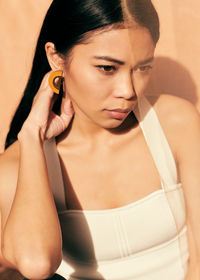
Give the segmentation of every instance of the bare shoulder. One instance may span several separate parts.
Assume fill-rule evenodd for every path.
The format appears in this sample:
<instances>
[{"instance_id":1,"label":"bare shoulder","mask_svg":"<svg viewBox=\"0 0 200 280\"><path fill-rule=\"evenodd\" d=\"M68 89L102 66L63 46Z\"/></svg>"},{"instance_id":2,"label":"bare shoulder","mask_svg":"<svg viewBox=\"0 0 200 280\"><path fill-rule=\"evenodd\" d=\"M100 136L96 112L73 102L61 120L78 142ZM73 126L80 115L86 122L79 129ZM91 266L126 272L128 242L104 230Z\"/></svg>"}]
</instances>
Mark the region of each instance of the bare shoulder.
<instances>
[{"instance_id":1,"label":"bare shoulder","mask_svg":"<svg viewBox=\"0 0 200 280\"><path fill-rule=\"evenodd\" d=\"M157 97L153 96L149 96L148 99L154 108L157 114L162 127L170 145L173 153L177 162L179 162L183 154L186 154L185 150L190 151L192 147L197 150L200 142L200 115L198 111L193 104L186 100L182 98L166 94L164 94Z\"/></svg>"},{"instance_id":2,"label":"bare shoulder","mask_svg":"<svg viewBox=\"0 0 200 280\"><path fill-rule=\"evenodd\" d=\"M3 211L9 208L12 203L15 194L17 183L18 174L19 160L19 144L17 140L16 142L11 145L4 153L0 155L0 171L1 169L0 178L0 206Z\"/></svg>"},{"instance_id":3,"label":"bare shoulder","mask_svg":"<svg viewBox=\"0 0 200 280\"><path fill-rule=\"evenodd\" d=\"M150 102L153 106L158 114L161 120L161 122L165 122L166 125L171 126L177 128L177 126L181 128L182 125L187 126L189 123L190 125L194 124L200 120L200 115L198 111L193 104L188 101L185 99L175 96L167 94L163 94L158 97L154 96L151 96L148 98Z\"/></svg>"}]
</instances>

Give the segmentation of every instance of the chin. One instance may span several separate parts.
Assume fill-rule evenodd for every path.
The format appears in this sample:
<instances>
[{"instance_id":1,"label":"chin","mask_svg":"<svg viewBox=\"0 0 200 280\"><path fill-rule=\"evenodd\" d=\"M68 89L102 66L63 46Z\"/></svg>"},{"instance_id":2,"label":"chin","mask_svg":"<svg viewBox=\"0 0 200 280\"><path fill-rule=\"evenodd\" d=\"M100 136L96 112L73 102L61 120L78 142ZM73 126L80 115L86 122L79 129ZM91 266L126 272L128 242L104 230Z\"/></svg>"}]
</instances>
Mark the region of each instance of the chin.
<instances>
[{"instance_id":1,"label":"chin","mask_svg":"<svg viewBox=\"0 0 200 280\"><path fill-rule=\"evenodd\" d=\"M108 120L110 121L103 123L105 124L101 124L101 128L102 127L106 129L114 129L120 127L124 121L124 118L123 120L121 119L116 119L114 120Z\"/></svg>"},{"instance_id":2,"label":"chin","mask_svg":"<svg viewBox=\"0 0 200 280\"><path fill-rule=\"evenodd\" d=\"M137 121L137 120L133 112L132 112L124 119L110 119L105 120L100 124L99 125L104 128L107 129L120 131L121 130L123 131L136 125Z\"/></svg>"}]
</instances>

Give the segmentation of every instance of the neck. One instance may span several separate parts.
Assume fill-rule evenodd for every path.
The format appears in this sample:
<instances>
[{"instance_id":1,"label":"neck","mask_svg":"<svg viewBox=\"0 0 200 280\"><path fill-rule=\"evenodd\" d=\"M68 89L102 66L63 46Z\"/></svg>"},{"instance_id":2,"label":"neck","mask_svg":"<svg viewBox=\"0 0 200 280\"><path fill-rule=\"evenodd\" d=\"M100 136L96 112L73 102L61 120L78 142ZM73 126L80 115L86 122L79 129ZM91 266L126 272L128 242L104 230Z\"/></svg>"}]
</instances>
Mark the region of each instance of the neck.
<instances>
[{"instance_id":1,"label":"neck","mask_svg":"<svg viewBox=\"0 0 200 280\"><path fill-rule=\"evenodd\" d=\"M66 131L60 136L59 137L58 142L62 141L62 144L69 141L73 141L77 142L78 138L78 142L82 141L90 143L114 143L112 142L116 140L114 139L119 139L119 135L124 135L128 132L138 126L138 122L133 112L131 112L123 122L118 127L114 128L105 128L100 126L87 117L87 116L78 110L76 110L72 121L70 125Z\"/></svg>"}]
</instances>

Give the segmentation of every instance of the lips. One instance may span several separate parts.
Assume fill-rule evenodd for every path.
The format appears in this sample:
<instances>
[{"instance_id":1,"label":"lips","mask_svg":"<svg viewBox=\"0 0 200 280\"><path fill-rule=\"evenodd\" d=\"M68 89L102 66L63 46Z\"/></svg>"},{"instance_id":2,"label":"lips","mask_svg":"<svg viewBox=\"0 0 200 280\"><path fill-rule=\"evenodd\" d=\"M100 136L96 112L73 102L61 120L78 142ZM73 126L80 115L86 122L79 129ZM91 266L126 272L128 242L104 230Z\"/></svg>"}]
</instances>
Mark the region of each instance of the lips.
<instances>
[{"instance_id":1,"label":"lips","mask_svg":"<svg viewBox=\"0 0 200 280\"><path fill-rule=\"evenodd\" d=\"M132 110L131 109L127 109L115 108L117 109L105 110L107 112L108 116L112 118L121 120L127 117L128 113Z\"/></svg>"},{"instance_id":2,"label":"lips","mask_svg":"<svg viewBox=\"0 0 200 280\"><path fill-rule=\"evenodd\" d=\"M108 110L111 111L123 113L127 113L131 111L131 109L124 109L119 108L115 109Z\"/></svg>"}]
</instances>

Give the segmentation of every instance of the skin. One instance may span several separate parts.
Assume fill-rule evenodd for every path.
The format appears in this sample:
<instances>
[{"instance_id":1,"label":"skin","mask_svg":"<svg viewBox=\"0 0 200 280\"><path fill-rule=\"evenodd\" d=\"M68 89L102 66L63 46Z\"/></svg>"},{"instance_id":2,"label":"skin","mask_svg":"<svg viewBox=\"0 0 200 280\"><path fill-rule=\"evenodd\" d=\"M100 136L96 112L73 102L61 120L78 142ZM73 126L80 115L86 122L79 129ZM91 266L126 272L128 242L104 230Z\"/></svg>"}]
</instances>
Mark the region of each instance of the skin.
<instances>
[{"instance_id":1,"label":"skin","mask_svg":"<svg viewBox=\"0 0 200 280\"><path fill-rule=\"evenodd\" d=\"M160 187L157 171L154 166L148 170L146 172L152 181L152 190L145 188L146 182L142 182L136 179L134 172L131 172L131 158L136 157L135 152L137 146L141 144L141 149L148 152L145 142L134 144L132 142L134 137L139 137L140 131L136 120L131 116L126 118L118 119L110 117L104 109L127 108L132 109L137 103L137 96L141 95L146 87L150 77L150 73L155 46L149 33L145 28L139 27L134 30L133 38L134 44L129 45L129 30L125 29L111 31L95 35L92 39L89 44L77 45L73 50L73 58L68 66L66 62L63 68L65 77L65 86L66 98L69 97L72 101L75 113L71 129L67 133L67 137L63 136L61 143L59 139L57 147L63 163L63 169L68 165L68 174L70 174L70 182L77 188L70 189L66 182L66 189L68 193L66 198L68 207L72 208L97 209L103 209L116 207L126 204L143 196ZM125 175L133 180L137 181L141 188L141 193L136 189L131 188L131 181L127 182L127 191L122 195ZM126 163L130 164L130 169L125 166L121 175L117 171L122 158ZM47 49L49 61L52 66L55 58L51 49ZM114 58L122 63L121 64L112 62L101 58L106 56ZM106 176L98 183L95 181L100 172ZM79 161L83 157L87 163L84 168ZM88 185L86 178L90 178L91 183ZM75 162L75 154L79 155ZM117 174L114 180L112 174ZM80 176L78 180L77 176L77 171ZM152 61L144 64L146 60ZM131 178L127 173L132 173ZM135 173L139 172L137 167ZM78 169L74 166L81 166ZM102 143L107 143L107 145L102 145ZM147 158L151 162L152 158ZM91 185L96 187L91 189ZM112 197L111 202L109 197ZM102 199L103 196L107 197Z\"/></svg>"},{"instance_id":2,"label":"skin","mask_svg":"<svg viewBox=\"0 0 200 280\"><path fill-rule=\"evenodd\" d=\"M144 28L138 28L134 30L133 43L129 44L129 30L125 29L118 30L114 30L97 35L94 38L89 44L81 45L77 45L73 50L73 58L69 67L64 67L64 72L66 79L66 90L73 104L76 113L74 119L73 126L78 128L85 127L86 134L93 134L97 131L102 131L106 132L105 128L109 129L118 127L125 119L118 120L108 117L104 109L125 108L132 109L136 103L137 96L142 94L149 80L151 63L145 64L146 68L143 70L144 66L141 62L154 57L154 44L148 31ZM122 61L123 65L98 58L94 57L104 57L106 56ZM131 59L130 63L126 63ZM122 40L121 44L118 43Z\"/></svg>"},{"instance_id":3,"label":"skin","mask_svg":"<svg viewBox=\"0 0 200 280\"><path fill-rule=\"evenodd\" d=\"M46 278L54 272L60 261L60 230L56 212L46 172L44 155L42 149L43 139L58 135L57 140L57 149L60 157L66 193L66 204L69 209L105 209L119 207L137 200L161 188L160 178L138 123L131 113L121 118L111 117L106 110L112 110L116 108L135 108L138 99L143 94L149 80L154 52L154 45L149 33L145 28L138 26L130 32L126 29L112 30L94 35L89 43L78 45L73 48L69 64L68 58L64 60L55 51L54 45L49 42L45 47L49 63L53 70L63 69L65 82L64 86L65 94L62 104L61 117L53 115L49 116L49 108L52 104L53 94L48 86L48 74L44 79L35 99L33 108L19 135L19 140L8 149L0 159L0 167L3 171L0 180L0 202L2 222L2 238L3 250L2 260L6 264L21 271L26 277L34 279ZM200 126L199 115L191 104L182 99L166 95L156 98L149 98L157 113L175 158L185 195L186 203L189 247L190 251L190 262L187 280L199 280L200 226L196 218L199 214L200 209L199 176L200 156ZM31 266L30 262L23 262L24 258L32 259L39 255L44 264L37 272L33 269L38 265ZM93 58L98 56L111 57L124 63L111 62L107 59ZM52 232L46 232L45 228L52 228ZM36 168L39 162L41 168ZM13 240L11 246L8 240ZM33 234L26 234L29 230ZM33 172L34 168L39 172ZM29 166L31 158L31 169ZM70 98L71 102L66 103Z\"/></svg>"}]
</instances>

